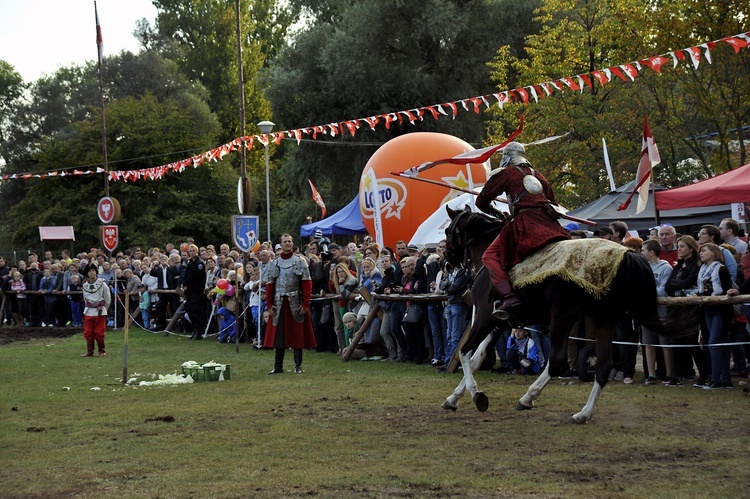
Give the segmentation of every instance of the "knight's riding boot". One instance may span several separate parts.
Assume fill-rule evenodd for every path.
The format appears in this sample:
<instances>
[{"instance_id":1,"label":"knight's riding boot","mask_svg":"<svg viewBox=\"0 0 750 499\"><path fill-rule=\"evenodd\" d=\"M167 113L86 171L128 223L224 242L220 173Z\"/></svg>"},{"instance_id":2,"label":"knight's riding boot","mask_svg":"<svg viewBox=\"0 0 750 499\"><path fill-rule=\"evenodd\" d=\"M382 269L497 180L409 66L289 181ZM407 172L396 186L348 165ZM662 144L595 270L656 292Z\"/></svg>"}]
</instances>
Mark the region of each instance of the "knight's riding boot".
<instances>
[{"instance_id":1,"label":"knight's riding boot","mask_svg":"<svg viewBox=\"0 0 750 499\"><path fill-rule=\"evenodd\" d=\"M295 373L296 374L300 374L304 372L301 367L302 362L302 358L303 352L301 348L295 348L294 351Z\"/></svg>"},{"instance_id":2,"label":"knight's riding boot","mask_svg":"<svg viewBox=\"0 0 750 499\"><path fill-rule=\"evenodd\" d=\"M274 369L268 373L270 375L283 373L283 363L285 352L285 348L275 348L275 358Z\"/></svg>"},{"instance_id":3,"label":"knight's riding boot","mask_svg":"<svg viewBox=\"0 0 750 499\"><path fill-rule=\"evenodd\" d=\"M509 280L502 280L495 284L497 290L501 296L502 301L498 300L494 302L493 317L499 320L506 320L509 316L508 311L513 307L520 305L520 303Z\"/></svg>"},{"instance_id":4,"label":"knight's riding boot","mask_svg":"<svg viewBox=\"0 0 750 499\"><path fill-rule=\"evenodd\" d=\"M95 341L93 340L87 340L87 353L80 355L83 357L89 357L94 355Z\"/></svg>"},{"instance_id":5,"label":"knight's riding boot","mask_svg":"<svg viewBox=\"0 0 750 499\"><path fill-rule=\"evenodd\" d=\"M97 338L96 340L98 347L98 355L100 356L104 356L106 355L105 350L105 345L104 338Z\"/></svg>"}]
</instances>

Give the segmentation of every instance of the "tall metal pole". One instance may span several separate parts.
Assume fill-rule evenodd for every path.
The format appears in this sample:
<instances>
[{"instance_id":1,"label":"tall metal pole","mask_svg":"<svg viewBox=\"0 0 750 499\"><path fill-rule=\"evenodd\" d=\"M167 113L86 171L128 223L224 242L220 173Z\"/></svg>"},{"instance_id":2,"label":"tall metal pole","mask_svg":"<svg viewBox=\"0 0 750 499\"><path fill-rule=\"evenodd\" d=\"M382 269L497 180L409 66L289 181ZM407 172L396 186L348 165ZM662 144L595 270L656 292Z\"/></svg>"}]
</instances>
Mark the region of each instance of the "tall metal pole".
<instances>
[{"instance_id":1,"label":"tall metal pole","mask_svg":"<svg viewBox=\"0 0 750 499\"><path fill-rule=\"evenodd\" d=\"M245 136L245 115L243 70L242 53L240 13L240 0L236 0L235 5L236 9L236 35L238 68L238 83L240 131L240 136L242 140L241 155L241 188L242 198L241 214L244 215L245 207L249 205L249 199L246 198L251 194L246 191L246 150L244 138Z\"/></svg>"},{"instance_id":2,"label":"tall metal pole","mask_svg":"<svg viewBox=\"0 0 750 499\"><path fill-rule=\"evenodd\" d=\"M266 203L267 225L267 241L272 241L271 236L271 229L270 206L270 185L269 162L269 147L267 142L265 145L265 165L266 187Z\"/></svg>"},{"instance_id":3,"label":"tall metal pole","mask_svg":"<svg viewBox=\"0 0 750 499\"><path fill-rule=\"evenodd\" d=\"M266 203L267 225L267 240L271 242L271 233L270 202L270 185L269 162L269 150L270 134L275 124L269 121L261 121L258 125L262 133L266 135L265 151L266 173Z\"/></svg>"}]
</instances>

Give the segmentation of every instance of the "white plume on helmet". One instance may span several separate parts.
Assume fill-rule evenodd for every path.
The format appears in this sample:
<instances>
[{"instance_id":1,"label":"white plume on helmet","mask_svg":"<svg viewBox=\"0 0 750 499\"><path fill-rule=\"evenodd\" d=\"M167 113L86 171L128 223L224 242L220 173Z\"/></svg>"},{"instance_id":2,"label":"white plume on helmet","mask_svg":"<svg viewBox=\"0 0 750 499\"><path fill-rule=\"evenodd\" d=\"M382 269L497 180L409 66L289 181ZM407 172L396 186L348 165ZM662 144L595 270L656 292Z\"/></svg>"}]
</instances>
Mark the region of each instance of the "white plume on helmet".
<instances>
[{"instance_id":1,"label":"white plume on helmet","mask_svg":"<svg viewBox=\"0 0 750 499\"><path fill-rule=\"evenodd\" d=\"M514 142L509 143L503 150L503 155L500 161L499 168L501 169L508 166L524 164L530 164L530 161L526 158L525 147L519 142Z\"/></svg>"}]
</instances>

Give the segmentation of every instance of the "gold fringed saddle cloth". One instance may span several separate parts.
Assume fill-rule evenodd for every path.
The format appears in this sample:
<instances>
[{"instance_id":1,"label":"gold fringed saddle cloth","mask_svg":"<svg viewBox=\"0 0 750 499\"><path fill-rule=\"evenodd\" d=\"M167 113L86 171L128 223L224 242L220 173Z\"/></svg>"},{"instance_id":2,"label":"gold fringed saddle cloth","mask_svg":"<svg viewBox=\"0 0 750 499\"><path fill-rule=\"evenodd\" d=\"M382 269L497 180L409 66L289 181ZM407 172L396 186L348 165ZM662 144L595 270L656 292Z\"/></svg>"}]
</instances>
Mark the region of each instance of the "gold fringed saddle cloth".
<instances>
[{"instance_id":1,"label":"gold fringed saddle cloth","mask_svg":"<svg viewBox=\"0 0 750 499\"><path fill-rule=\"evenodd\" d=\"M628 249L620 244L598 238L586 238L588 239L568 240L552 243L531 255L511 269L510 277L516 289L532 284L539 284L552 275L577 285L597 299L607 292Z\"/></svg>"}]
</instances>

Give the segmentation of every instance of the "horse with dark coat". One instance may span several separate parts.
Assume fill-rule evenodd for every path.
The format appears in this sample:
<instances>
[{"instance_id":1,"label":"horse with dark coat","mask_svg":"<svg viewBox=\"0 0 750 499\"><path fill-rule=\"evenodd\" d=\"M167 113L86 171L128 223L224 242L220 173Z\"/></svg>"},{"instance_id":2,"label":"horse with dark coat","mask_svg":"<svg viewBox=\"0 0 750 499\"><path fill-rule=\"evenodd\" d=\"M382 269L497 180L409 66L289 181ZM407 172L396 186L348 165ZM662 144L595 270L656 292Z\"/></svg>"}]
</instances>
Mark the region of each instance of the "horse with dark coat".
<instances>
[{"instance_id":1,"label":"horse with dark coat","mask_svg":"<svg viewBox=\"0 0 750 499\"><path fill-rule=\"evenodd\" d=\"M678 321L664 322L658 318L655 281L650 266L640 254L625 249L616 243L599 239L583 239L552 243L512 269L510 274L522 306L513 308L509 320L513 324L539 324L548 326L551 343L549 360L545 369L515 406L518 411L530 409L552 376L567 370L566 347L570 332L578 321L583 320L587 331L595 332L596 342L595 382L587 403L570 421L581 425L592 418L598 398L607 382L613 365L611 350L615 327L622 314L628 312L641 324L665 336L681 336L690 317L683 316ZM459 346L459 356L465 377L441 407L456 411L459 399L467 389L479 411L488 409L488 397L477 388L473 375L499 334L508 327L508 323L492 318L492 304L496 296L488 273L482 266L482 255L504 225L503 220L472 212L468 207L461 212L446 208L452 220L446 231L446 257L454 265L462 264L473 269L475 276L471 292L475 309L472 327ZM537 260L533 275L514 271L532 258ZM549 262L556 259L566 261L558 268L548 269Z\"/></svg>"}]
</instances>

